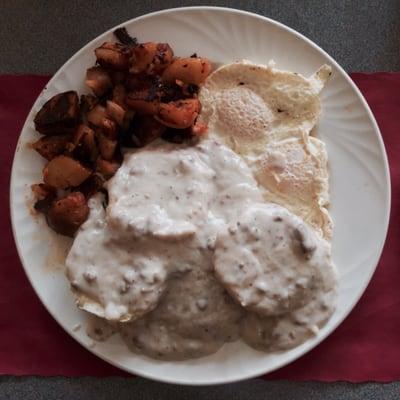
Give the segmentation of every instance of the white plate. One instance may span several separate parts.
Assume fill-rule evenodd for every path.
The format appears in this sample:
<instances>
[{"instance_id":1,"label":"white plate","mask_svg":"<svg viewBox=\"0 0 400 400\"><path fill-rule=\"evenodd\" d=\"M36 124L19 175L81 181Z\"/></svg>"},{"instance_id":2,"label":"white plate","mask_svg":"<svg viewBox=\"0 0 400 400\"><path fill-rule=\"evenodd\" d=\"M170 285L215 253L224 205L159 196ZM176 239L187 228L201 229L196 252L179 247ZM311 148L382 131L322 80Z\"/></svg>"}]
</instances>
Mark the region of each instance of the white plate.
<instances>
[{"instance_id":1,"label":"white plate","mask_svg":"<svg viewBox=\"0 0 400 400\"><path fill-rule=\"evenodd\" d=\"M314 43L284 25L260 16L237 10L207 7L165 10L140 17L122 24L141 41L161 41L170 43L177 55L189 55L195 52L216 62L227 63L243 58L262 63L274 58L278 68L287 69L308 75L315 71L321 64L328 63L333 67L333 76L322 93L323 115L318 127L319 136L326 142L330 161L332 214L335 225L333 244L333 257L340 274L340 292L337 310L327 325L315 338L292 350L278 354L265 354L251 349L240 342L226 345L216 354L195 360L179 362L162 362L129 353L118 336L90 348L91 340L86 337L84 329L74 332L72 327L84 321L84 315L76 308L61 268L54 268L54 264L62 265L62 257L58 249L65 240L51 232L43 220L35 221L26 206L31 200L30 185L41 180L42 159L33 151L27 148L26 143L37 137L34 131L33 118L44 102L58 92L74 89L81 93L87 91L84 86L85 70L95 62L93 50L107 40L112 40L114 28L95 39L78 52L57 72L35 103L23 128L14 158L11 183L11 214L15 239L20 257L33 287L47 309L63 328L80 343L98 356L114 365L132 373L162 381L184 384L213 384L230 382L252 377L272 371L296 359L314 347L337 327L352 309L364 291L376 267L386 236L390 207L390 183L386 153L377 125L371 112L361 94L340 66Z\"/></svg>"}]
</instances>

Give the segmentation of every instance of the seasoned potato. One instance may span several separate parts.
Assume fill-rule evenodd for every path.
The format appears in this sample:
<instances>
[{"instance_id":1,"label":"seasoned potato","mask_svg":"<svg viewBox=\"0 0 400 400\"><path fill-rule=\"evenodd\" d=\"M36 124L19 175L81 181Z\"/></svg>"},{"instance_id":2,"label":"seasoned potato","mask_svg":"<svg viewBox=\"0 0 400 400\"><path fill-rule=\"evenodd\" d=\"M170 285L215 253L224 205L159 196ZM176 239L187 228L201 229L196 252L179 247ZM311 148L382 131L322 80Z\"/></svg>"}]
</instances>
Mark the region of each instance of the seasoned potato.
<instances>
[{"instance_id":1,"label":"seasoned potato","mask_svg":"<svg viewBox=\"0 0 400 400\"><path fill-rule=\"evenodd\" d=\"M73 138L73 143L75 147L73 152L75 157L81 160L94 161L97 157L98 151L95 139L95 134L93 129L84 124L78 126Z\"/></svg>"},{"instance_id":2,"label":"seasoned potato","mask_svg":"<svg viewBox=\"0 0 400 400\"><path fill-rule=\"evenodd\" d=\"M173 52L171 48L168 44L164 43L147 42L139 45L135 47L133 51L133 55L131 61L130 73L137 74L142 72L153 73L158 73L168 66L171 62L173 58Z\"/></svg>"},{"instance_id":3,"label":"seasoned potato","mask_svg":"<svg viewBox=\"0 0 400 400\"><path fill-rule=\"evenodd\" d=\"M168 65L170 65L173 60L173 56L174 56L172 48L166 43L158 43L156 49L156 53L154 58L153 59L152 68L152 72L159 73L163 71Z\"/></svg>"},{"instance_id":4,"label":"seasoned potato","mask_svg":"<svg viewBox=\"0 0 400 400\"><path fill-rule=\"evenodd\" d=\"M171 83L177 81L181 81L187 84L193 84L198 85L202 83L207 77L210 73L212 68L211 63L207 59L203 58L196 58L183 58L177 59L170 64L164 71L162 75L163 81Z\"/></svg>"},{"instance_id":5,"label":"seasoned potato","mask_svg":"<svg viewBox=\"0 0 400 400\"><path fill-rule=\"evenodd\" d=\"M157 120L166 126L173 128L183 129L188 128L193 125L199 113L200 109L200 102L196 99L188 99L184 100L180 100L167 103L161 103L157 114L155 117Z\"/></svg>"},{"instance_id":6,"label":"seasoned potato","mask_svg":"<svg viewBox=\"0 0 400 400\"><path fill-rule=\"evenodd\" d=\"M125 108L125 103L126 91L125 87L121 84L119 84L115 86L113 90L113 96L112 101L124 108Z\"/></svg>"},{"instance_id":7,"label":"seasoned potato","mask_svg":"<svg viewBox=\"0 0 400 400\"><path fill-rule=\"evenodd\" d=\"M103 133L108 137L112 139L116 139L117 135L117 126L116 122L109 118L104 118L102 119L100 127Z\"/></svg>"},{"instance_id":8,"label":"seasoned potato","mask_svg":"<svg viewBox=\"0 0 400 400\"><path fill-rule=\"evenodd\" d=\"M102 175L98 174L99 173L94 173L78 187L77 188L78 191L84 194L87 199L102 189L105 181Z\"/></svg>"},{"instance_id":9,"label":"seasoned potato","mask_svg":"<svg viewBox=\"0 0 400 400\"><path fill-rule=\"evenodd\" d=\"M104 68L96 66L98 67L92 67L87 70L85 84L91 89L95 95L100 97L112 88L112 82L110 76Z\"/></svg>"},{"instance_id":10,"label":"seasoned potato","mask_svg":"<svg viewBox=\"0 0 400 400\"><path fill-rule=\"evenodd\" d=\"M101 157L106 160L110 160L113 158L117 145L117 141L109 138L104 135L105 134L100 134L98 137L99 149Z\"/></svg>"},{"instance_id":11,"label":"seasoned potato","mask_svg":"<svg viewBox=\"0 0 400 400\"><path fill-rule=\"evenodd\" d=\"M105 42L100 47L95 49L95 54L98 62L101 66L106 67L112 68L118 70L123 70L128 69L129 65L129 60L131 53L127 47L120 44L119 43Z\"/></svg>"},{"instance_id":12,"label":"seasoned potato","mask_svg":"<svg viewBox=\"0 0 400 400\"><path fill-rule=\"evenodd\" d=\"M101 158L98 158L96 162L96 171L100 173L105 179L108 179L112 177L118 169L120 167L120 163L116 161L111 161L105 160Z\"/></svg>"},{"instance_id":13,"label":"seasoned potato","mask_svg":"<svg viewBox=\"0 0 400 400\"><path fill-rule=\"evenodd\" d=\"M181 144L185 142L188 142L193 136L190 128L184 129L167 128L167 130L163 133L162 138L163 140L168 142L177 144Z\"/></svg>"},{"instance_id":14,"label":"seasoned potato","mask_svg":"<svg viewBox=\"0 0 400 400\"><path fill-rule=\"evenodd\" d=\"M117 103L113 101L108 100L106 104L106 109L108 114L114 121L118 123L118 125L123 126L125 117L126 115L126 110Z\"/></svg>"},{"instance_id":15,"label":"seasoned potato","mask_svg":"<svg viewBox=\"0 0 400 400\"><path fill-rule=\"evenodd\" d=\"M94 161L98 154L98 151L95 138L95 134L93 130L91 128L89 131L88 129L82 139L82 145L85 151L89 156L90 161Z\"/></svg>"},{"instance_id":16,"label":"seasoned potato","mask_svg":"<svg viewBox=\"0 0 400 400\"><path fill-rule=\"evenodd\" d=\"M61 135L57 136L47 136L43 137L37 141L30 146L36 151L43 157L49 161L55 157L63 153L66 149L67 145L71 139L70 135Z\"/></svg>"},{"instance_id":17,"label":"seasoned potato","mask_svg":"<svg viewBox=\"0 0 400 400\"><path fill-rule=\"evenodd\" d=\"M154 42L144 43L139 45L135 48L133 52L133 56L131 60L131 66L129 70L130 73L136 74L141 72L145 72L149 67L156 53L157 49L156 50L157 44Z\"/></svg>"},{"instance_id":18,"label":"seasoned potato","mask_svg":"<svg viewBox=\"0 0 400 400\"><path fill-rule=\"evenodd\" d=\"M140 89L148 88L150 86L151 80L149 80L149 76L144 73L140 73L142 74L129 74L129 75L125 83L125 88L128 92L133 91Z\"/></svg>"},{"instance_id":19,"label":"seasoned potato","mask_svg":"<svg viewBox=\"0 0 400 400\"><path fill-rule=\"evenodd\" d=\"M198 122L194 122L196 123L191 127L191 133L196 136L201 136L207 133L208 127L206 124Z\"/></svg>"},{"instance_id":20,"label":"seasoned potato","mask_svg":"<svg viewBox=\"0 0 400 400\"><path fill-rule=\"evenodd\" d=\"M80 100L80 110L82 114L86 114L87 113L95 107L99 102L99 100L95 95L91 94L86 94L88 95L81 95Z\"/></svg>"},{"instance_id":21,"label":"seasoned potato","mask_svg":"<svg viewBox=\"0 0 400 400\"><path fill-rule=\"evenodd\" d=\"M65 189L69 187L74 187L79 185L91 175L91 171L80 163L80 162L64 155L61 155L54 158L47 164L43 170L43 177L46 184L58 189Z\"/></svg>"},{"instance_id":22,"label":"seasoned potato","mask_svg":"<svg viewBox=\"0 0 400 400\"><path fill-rule=\"evenodd\" d=\"M113 86L124 83L127 77L127 72L125 71L113 70L109 70L108 72L110 76L112 83Z\"/></svg>"},{"instance_id":23,"label":"seasoned potato","mask_svg":"<svg viewBox=\"0 0 400 400\"><path fill-rule=\"evenodd\" d=\"M89 208L87 204L85 196L79 192L73 192L65 196L52 202L47 212L47 221L50 227L60 234L68 236L73 236L83 222L85 222L89 214Z\"/></svg>"},{"instance_id":24,"label":"seasoned potato","mask_svg":"<svg viewBox=\"0 0 400 400\"><path fill-rule=\"evenodd\" d=\"M141 115L134 118L131 128L127 135L124 145L131 147L140 147L144 146L158 138L161 137L167 128L167 127L159 122L149 115Z\"/></svg>"},{"instance_id":25,"label":"seasoned potato","mask_svg":"<svg viewBox=\"0 0 400 400\"><path fill-rule=\"evenodd\" d=\"M56 194L54 188L50 187L50 186L43 183L39 183L41 184L33 184L31 187L32 192L33 192L38 200L42 200L48 197L53 196Z\"/></svg>"},{"instance_id":26,"label":"seasoned potato","mask_svg":"<svg viewBox=\"0 0 400 400\"><path fill-rule=\"evenodd\" d=\"M80 124L74 134L73 139L73 144L76 146L83 142L83 138L87 135L89 135L94 132L93 131L91 128L84 124Z\"/></svg>"},{"instance_id":27,"label":"seasoned potato","mask_svg":"<svg viewBox=\"0 0 400 400\"><path fill-rule=\"evenodd\" d=\"M140 114L152 115L156 114L158 109L159 103L158 99L154 99L148 89L140 89L129 93L126 98L125 101L129 108Z\"/></svg>"},{"instance_id":28,"label":"seasoned potato","mask_svg":"<svg viewBox=\"0 0 400 400\"><path fill-rule=\"evenodd\" d=\"M79 122L80 115L79 110L79 99L77 93L74 91L67 91L69 92L60 93L54 96L44 104L40 110L34 118L35 128L37 131L45 135L58 135L73 132L76 126Z\"/></svg>"},{"instance_id":29,"label":"seasoned potato","mask_svg":"<svg viewBox=\"0 0 400 400\"><path fill-rule=\"evenodd\" d=\"M105 117L106 119L108 115L106 109L106 108L100 105L96 105L94 108L87 113L87 121L94 125L95 126L101 126L102 122Z\"/></svg>"}]
</instances>

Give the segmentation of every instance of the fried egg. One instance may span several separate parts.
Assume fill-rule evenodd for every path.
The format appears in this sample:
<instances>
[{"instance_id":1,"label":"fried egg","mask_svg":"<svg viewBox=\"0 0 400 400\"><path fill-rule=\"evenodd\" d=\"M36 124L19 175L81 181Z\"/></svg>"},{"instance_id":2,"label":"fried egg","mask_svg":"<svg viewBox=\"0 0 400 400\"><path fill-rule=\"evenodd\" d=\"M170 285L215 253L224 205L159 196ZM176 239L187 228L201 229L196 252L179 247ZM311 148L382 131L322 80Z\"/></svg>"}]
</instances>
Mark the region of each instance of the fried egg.
<instances>
[{"instance_id":1,"label":"fried egg","mask_svg":"<svg viewBox=\"0 0 400 400\"><path fill-rule=\"evenodd\" d=\"M200 121L207 124L210 136L216 137L242 157L250 167L259 184L263 188L265 200L279 204L302 218L326 239L330 239L332 234L332 222L327 210L329 203L329 193L327 155L324 143L311 134L321 115L321 103L319 95L332 72L328 65L322 66L308 78L296 73L280 70L271 63L267 66L254 64L246 61L221 66L209 76L200 91L199 96L202 106Z\"/></svg>"}]
</instances>

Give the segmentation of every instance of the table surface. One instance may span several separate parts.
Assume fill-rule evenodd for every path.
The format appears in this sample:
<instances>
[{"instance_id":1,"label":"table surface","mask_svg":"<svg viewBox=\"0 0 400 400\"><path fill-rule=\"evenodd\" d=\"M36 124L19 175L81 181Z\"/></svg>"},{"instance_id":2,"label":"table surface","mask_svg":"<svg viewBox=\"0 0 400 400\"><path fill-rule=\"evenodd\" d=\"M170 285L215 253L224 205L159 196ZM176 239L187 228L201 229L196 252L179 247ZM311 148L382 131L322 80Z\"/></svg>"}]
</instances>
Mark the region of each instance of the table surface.
<instances>
[{"instance_id":1,"label":"table surface","mask_svg":"<svg viewBox=\"0 0 400 400\"><path fill-rule=\"evenodd\" d=\"M400 71L400 0L371 1L361 0L301 0L262 1L252 0L212 1L151 0L142 2L129 0L97 1L59 0L53 3L36 0L0 0L0 43L1 49L0 74L53 74L65 61L85 44L102 32L124 21L149 12L172 7L200 5L228 6L242 9L266 16L288 25L313 40L331 55L348 71L374 72L379 71ZM253 380L229 385L197 388L162 384L139 378L109 378L105 379L81 378L0 377L0 399L93 399L122 398L149 399L162 398L181 399L185 398L210 400L221 398L258 400L263 399L344 399L349 400L400 399L400 384L396 382L390 384L368 383L363 384L272 381Z\"/></svg>"}]
</instances>

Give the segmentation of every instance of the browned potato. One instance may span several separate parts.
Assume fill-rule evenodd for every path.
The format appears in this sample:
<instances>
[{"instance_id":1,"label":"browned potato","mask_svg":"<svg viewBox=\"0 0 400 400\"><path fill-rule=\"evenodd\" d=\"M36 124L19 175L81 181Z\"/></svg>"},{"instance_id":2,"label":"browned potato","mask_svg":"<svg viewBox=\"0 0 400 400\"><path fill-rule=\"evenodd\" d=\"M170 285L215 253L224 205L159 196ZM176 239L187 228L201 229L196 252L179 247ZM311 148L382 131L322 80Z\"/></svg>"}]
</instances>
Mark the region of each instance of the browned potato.
<instances>
[{"instance_id":1,"label":"browned potato","mask_svg":"<svg viewBox=\"0 0 400 400\"><path fill-rule=\"evenodd\" d=\"M50 161L50 160L59 155L63 153L66 149L67 145L71 139L70 135L61 135L57 136L46 136L41 138L30 146L36 151L43 157Z\"/></svg>"},{"instance_id":2,"label":"browned potato","mask_svg":"<svg viewBox=\"0 0 400 400\"><path fill-rule=\"evenodd\" d=\"M125 106L126 89L125 88L122 84L119 84L115 86L113 90L113 96L112 101L124 108Z\"/></svg>"},{"instance_id":3,"label":"browned potato","mask_svg":"<svg viewBox=\"0 0 400 400\"><path fill-rule=\"evenodd\" d=\"M96 152L96 144L94 131L91 129L87 130L86 130L85 134L83 137L82 141L83 145L89 154L92 154L95 150Z\"/></svg>"},{"instance_id":4,"label":"browned potato","mask_svg":"<svg viewBox=\"0 0 400 400\"><path fill-rule=\"evenodd\" d=\"M103 177L99 174L98 173L94 173L81 185L77 188L77 190L84 194L86 198L89 198L96 193L102 189L105 181Z\"/></svg>"},{"instance_id":5,"label":"browned potato","mask_svg":"<svg viewBox=\"0 0 400 400\"><path fill-rule=\"evenodd\" d=\"M109 118L103 118L103 119L100 126L103 133L108 137L112 139L116 139L117 135L117 126L116 122Z\"/></svg>"},{"instance_id":6,"label":"browned potato","mask_svg":"<svg viewBox=\"0 0 400 400\"><path fill-rule=\"evenodd\" d=\"M85 83L93 92L96 96L100 97L112 88L112 82L109 74L104 68L100 67L92 67L87 70Z\"/></svg>"},{"instance_id":7,"label":"browned potato","mask_svg":"<svg viewBox=\"0 0 400 400\"><path fill-rule=\"evenodd\" d=\"M65 189L69 187L75 187L79 185L91 175L91 171L85 167L78 161L63 155L61 155L54 158L47 164L43 170L44 183L58 189Z\"/></svg>"},{"instance_id":8,"label":"browned potato","mask_svg":"<svg viewBox=\"0 0 400 400\"><path fill-rule=\"evenodd\" d=\"M80 124L74 134L73 139L73 144L76 146L83 142L83 139L84 137L94 131L88 126L84 124Z\"/></svg>"},{"instance_id":9,"label":"browned potato","mask_svg":"<svg viewBox=\"0 0 400 400\"><path fill-rule=\"evenodd\" d=\"M172 83L178 80L183 82L187 84L191 84L200 85L207 77L210 73L212 68L211 63L207 59L203 58L193 58L181 58L177 59L170 64L163 72L162 77L164 81Z\"/></svg>"},{"instance_id":10,"label":"browned potato","mask_svg":"<svg viewBox=\"0 0 400 400\"><path fill-rule=\"evenodd\" d=\"M172 62L173 56L173 52L171 48L168 44L164 43L147 42L147 43L140 44L134 48L133 53L131 60L131 66L129 72L135 74L143 72L152 73L159 73L164 69Z\"/></svg>"},{"instance_id":11,"label":"browned potato","mask_svg":"<svg viewBox=\"0 0 400 400\"><path fill-rule=\"evenodd\" d=\"M180 144L187 142L193 137L191 130L191 128L181 129L171 128L167 128L167 130L163 133L162 138L163 140L171 143Z\"/></svg>"},{"instance_id":12,"label":"browned potato","mask_svg":"<svg viewBox=\"0 0 400 400\"><path fill-rule=\"evenodd\" d=\"M158 138L166 131L167 127L156 120L151 116L147 115L141 115L143 116L138 116L134 119L131 133L132 137L132 141L131 145L135 147L140 147L144 146Z\"/></svg>"},{"instance_id":13,"label":"browned potato","mask_svg":"<svg viewBox=\"0 0 400 400\"><path fill-rule=\"evenodd\" d=\"M37 114L34 119L35 127L37 131L45 135L58 135L68 133L72 133L79 122L80 117L79 106L79 99L77 93L74 91L69 91L67 92L61 93L54 96L44 104L40 111Z\"/></svg>"},{"instance_id":14,"label":"browned potato","mask_svg":"<svg viewBox=\"0 0 400 400\"><path fill-rule=\"evenodd\" d=\"M86 114L87 113L95 107L99 102L99 100L95 95L91 94L86 94L88 95L81 95L80 102L80 109L82 114Z\"/></svg>"},{"instance_id":15,"label":"browned potato","mask_svg":"<svg viewBox=\"0 0 400 400\"><path fill-rule=\"evenodd\" d=\"M123 70L128 69L129 65L129 60L131 53L130 49L125 46L118 43L104 42L99 48L95 49L95 54L98 62L101 66L106 67L112 68L118 70Z\"/></svg>"},{"instance_id":16,"label":"browned potato","mask_svg":"<svg viewBox=\"0 0 400 400\"><path fill-rule=\"evenodd\" d=\"M191 127L191 131L192 135L197 136L201 136L207 133L208 127L206 124L198 122L197 122Z\"/></svg>"},{"instance_id":17,"label":"browned potato","mask_svg":"<svg viewBox=\"0 0 400 400\"><path fill-rule=\"evenodd\" d=\"M117 85L122 84L125 82L127 75L128 74L124 71L114 70L109 70L108 72L112 82L113 86Z\"/></svg>"},{"instance_id":18,"label":"browned potato","mask_svg":"<svg viewBox=\"0 0 400 400\"><path fill-rule=\"evenodd\" d=\"M33 184L31 187L32 192L35 194L36 199L41 200L50 196L54 196L56 194L54 188L50 187L50 186L43 183L38 183L40 184Z\"/></svg>"},{"instance_id":19,"label":"browned potato","mask_svg":"<svg viewBox=\"0 0 400 400\"><path fill-rule=\"evenodd\" d=\"M102 129L102 130L108 137L112 138L116 138L117 134L117 125L115 121L109 118L109 115L106 108L100 105L96 105L87 115L88 122L97 127Z\"/></svg>"},{"instance_id":20,"label":"browned potato","mask_svg":"<svg viewBox=\"0 0 400 400\"><path fill-rule=\"evenodd\" d=\"M183 129L191 127L194 123L199 113L200 109L200 103L198 99L187 99L185 100L180 100L167 103L161 103L157 114L155 118L164 125L172 128Z\"/></svg>"},{"instance_id":21,"label":"browned potato","mask_svg":"<svg viewBox=\"0 0 400 400\"><path fill-rule=\"evenodd\" d=\"M89 130L91 131L87 131L82 141L82 145L85 151L89 156L90 161L95 161L98 155L98 149L96 143L94 130Z\"/></svg>"},{"instance_id":22,"label":"browned potato","mask_svg":"<svg viewBox=\"0 0 400 400\"><path fill-rule=\"evenodd\" d=\"M128 129L135 115L136 114L134 110L130 110L130 109L126 111L125 117L123 123L122 130L125 131Z\"/></svg>"},{"instance_id":23,"label":"browned potato","mask_svg":"<svg viewBox=\"0 0 400 400\"><path fill-rule=\"evenodd\" d=\"M100 105L96 105L92 110L87 113L87 118L88 122L89 122L95 126L101 126L104 118L107 118L108 114L107 113L106 108Z\"/></svg>"},{"instance_id":24,"label":"browned potato","mask_svg":"<svg viewBox=\"0 0 400 400\"><path fill-rule=\"evenodd\" d=\"M50 227L58 233L68 236L73 236L80 226L81 224L85 222L89 214L89 208L87 204L85 196L79 192L72 192L66 196L52 202L47 213L47 221Z\"/></svg>"},{"instance_id":25,"label":"browned potato","mask_svg":"<svg viewBox=\"0 0 400 400\"><path fill-rule=\"evenodd\" d=\"M105 179L109 179L113 176L120 166L120 164L116 161L111 161L105 160L101 158L98 158L96 162L96 171L100 173Z\"/></svg>"},{"instance_id":26,"label":"browned potato","mask_svg":"<svg viewBox=\"0 0 400 400\"><path fill-rule=\"evenodd\" d=\"M150 83L149 76L144 73L140 73L142 74L129 74L129 75L125 83L125 87L128 92L131 91L135 92L134 91L148 87L149 87Z\"/></svg>"},{"instance_id":27,"label":"browned potato","mask_svg":"<svg viewBox=\"0 0 400 400\"><path fill-rule=\"evenodd\" d=\"M158 43L157 46L157 50L154 58L153 59L152 71L156 73L160 73L161 72L169 65L170 65L173 60L173 56L174 56L172 48L166 43Z\"/></svg>"},{"instance_id":28,"label":"browned potato","mask_svg":"<svg viewBox=\"0 0 400 400\"><path fill-rule=\"evenodd\" d=\"M93 129L84 124L78 125L78 127L74 135L73 141L74 149L74 156L80 159L88 161L95 161L98 155L98 151L95 139L95 134Z\"/></svg>"},{"instance_id":29,"label":"browned potato","mask_svg":"<svg viewBox=\"0 0 400 400\"><path fill-rule=\"evenodd\" d=\"M46 215L47 215L48 209L49 209L51 204L55 198L57 196L53 195L50 195L44 198L40 199L39 199L35 202L33 207L34 209L35 210Z\"/></svg>"},{"instance_id":30,"label":"browned potato","mask_svg":"<svg viewBox=\"0 0 400 400\"><path fill-rule=\"evenodd\" d=\"M117 145L117 141L109 138L104 135L105 134L100 134L98 138L99 148L100 154L102 158L106 160L110 160L113 158Z\"/></svg>"},{"instance_id":31,"label":"browned potato","mask_svg":"<svg viewBox=\"0 0 400 400\"><path fill-rule=\"evenodd\" d=\"M147 70L150 66L155 55L157 51L157 44L154 42L144 43L139 45L134 49L133 54L131 61L131 66L128 72L135 74L143 72Z\"/></svg>"},{"instance_id":32,"label":"browned potato","mask_svg":"<svg viewBox=\"0 0 400 400\"><path fill-rule=\"evenodd\" d=\"M118 123L118 125L123 126L125 117L126 115L126 110L117 103L113 101L108 100L106 104L106 109L108 114L114 121Z\"/></svg>"},{"instance_id":33,"label":"browned potato","mask_svg":"<svg viewBox=\"0 0 400 400\"><path fill-rule=\"evenodd\" d=\"M158 99L153 99L148 89L139 89L128 94L125 100L127 106L136 112L140 114L145 114L152 115L156 114L158 109L159 103Z\"/></svg>"}]
</instances>

